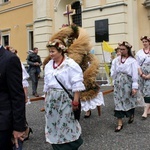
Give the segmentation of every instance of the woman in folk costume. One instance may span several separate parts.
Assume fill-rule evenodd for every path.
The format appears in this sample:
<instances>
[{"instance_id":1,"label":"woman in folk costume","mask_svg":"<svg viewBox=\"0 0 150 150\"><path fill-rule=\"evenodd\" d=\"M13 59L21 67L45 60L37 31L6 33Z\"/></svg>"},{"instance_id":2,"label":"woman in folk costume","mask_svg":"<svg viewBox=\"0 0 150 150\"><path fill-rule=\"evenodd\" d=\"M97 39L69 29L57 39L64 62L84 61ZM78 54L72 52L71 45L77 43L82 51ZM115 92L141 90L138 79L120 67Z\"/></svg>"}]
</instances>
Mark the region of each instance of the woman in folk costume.
<instances>
[{"instance_id":1,"label":"woman in folk costume","mask_svg":"<svg viewBox=\"0 0 150 150\"><path fill-rule=\"evenodd\" d=\"M115 105L114 116L117 117L117 127L115 128L115 132L119 132L123 127L123 122L122 118L127 117L129 117L128 123L130 124L131 123L134 121L134 112L135 108L137 105L137 100L138 80L138 67L137 63L132 54L131 51L132 46L127 42L123 41L125 42L123 42L119 44L120 48L121 56L119 56L113 60L111 70L111 75L114 81L114 101Z\"/></svg>"},{"instance_id":2,"label":"woman in folk costume","mask_svg":"<svg viewBox=\"0 0 150 150\"><path fill-rule=\"evenodd\" d=\"M85 29L79 27L73 24L70 26L64 27L58 32L51 37L51 41L54 39L64 39L65 42L68 48L68 52L67 55L78 63L81 68L83 72L84 82L83 80L86 89L85 90L81 92L80 96L81 104L81 110L86 111L85 118L88 118L91 114L91 109L95 109L97 106L104 105L104 101L102 92L100 92L100 88L98 84L96 82L96 77L99 71L99 62L95 55L91 54L90 52L92 48L91 42L90 38ZM49 56L44 60L43 64L46 65L49 61L52 58Z\"/></svg>"},{"instance_id":3,"label":"woman in folk costume","mask_svg":"<svg viewBox=\"0 0 150 150\"><path fill-rule=\"evenodd\" d=\"M149 36L142 36L141 39L144 48L140 50L136 53L136 57L139 67L139 74L140 78L139 82L140 86L140 89L143 95L144 99L144 100L146 104L144 108L144 113L142 115L142 119L144 120L146 119L148 114L150 114L150 38L147 37Z\"/></svg>"},{"instance_id":4,"label":"woman in folk costume","mask_svg":"<svg viewBox=\"0 0 150 150\"><path fill-rule=\"evenodd\" d=\"M50 143L52 146L54 150L76 150L80 147L83 142L80 136L81 134L81 128L79 123L74 117L73 110L79 109L78 108L79 103L80 91L86 90L85 89L85 87L83 83L83 74L82 70L78 64L72 59L68 57L68 56L64 54L67 52L65 43L64 43L63 39L54 39L50 41L49 41L47 45L50 55L51 59L46 65L44 70L45 74L44 81L45 103L45 116L46 122L45 129L46 141ZM73 100L69 98L68 94L67 94L58 82L57 79L61 82L66 89L73 95Z\"/></svg>"},{"instance_id":5,"label":"woman in folk costume","mask_svg":"<svg viewBox=\"0 0 150 150\"><path fill-rule=\"evenodd\" d=\"M25 94L26 103L31 103L27 100L29 99L28 96L28 90L29 84L27 80L29 77L29 75L26 70L23 64L20 65L22 65L22 69L23 81L22 82Z\"/></svg>"}]
</instances>

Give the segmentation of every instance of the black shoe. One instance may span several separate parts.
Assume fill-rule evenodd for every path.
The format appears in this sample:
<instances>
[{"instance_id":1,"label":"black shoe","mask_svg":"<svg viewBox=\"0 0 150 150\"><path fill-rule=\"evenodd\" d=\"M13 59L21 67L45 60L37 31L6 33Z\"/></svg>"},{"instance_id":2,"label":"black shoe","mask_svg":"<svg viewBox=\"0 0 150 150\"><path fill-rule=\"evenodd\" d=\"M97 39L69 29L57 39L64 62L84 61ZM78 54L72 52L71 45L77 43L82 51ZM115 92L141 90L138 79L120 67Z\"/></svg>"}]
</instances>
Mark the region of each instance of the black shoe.
<instances>
[{"instance_id":1,"label":"black shoe","mask_svg":"<svg viewBox=\"0 0 150 150\"><path fill-rule=\"evenodd\" d=\"M32 95L36 96L34 97L38 97L40 96L36 93Z\"/></svg>"},{"instance_id":2,"label":"black shoe","mask_svg":"<svg viewBox=\"0 0 150 150\"><path fill-rule=\"evenodd\" d=\"M115 128L115 132L118 132L122 130L123 129L123 125L119 125Z\"/></svg>"},{"instance_id":3,"label":"black shoe","mask_svg":"<svg viewBox=\"0 0 150 150\"><path fill-rule=\"evenodd\" d=\"M142 116L142 120L146 120L147 118L148 117Z\"/></svg>"},{"instance_id":4,"label":"black shoe","mask_svg":"<svg viewBox=\"0 0 150 150\"><path fill-rule=\"evenodd\" d=\"M134 119L134 115L133 115L129 118L128 123L129 124L133 123Z\"/></svg>"},{"instance_id":5,"label":"black shoe","mask_svg":"<svg viewBox=\"0 0 150 150\"><path fill-rule=\"evenodd\" d=\"M25 136L24 141L28 140L29 138L30 133L34 134L33 133L33 132L31 128L29 126L28 128L28 132Z\"/></svg>"},{"instance_id":6,"label":"black shoe","mask_svg":"<svg viewBox=\"0 0 150 150\"><path fill-rule=\"evenodd\" d=\"M84 115L84 118L89 118L91 115L91 109L89 115Z\"/></svg>"}]
</instances>

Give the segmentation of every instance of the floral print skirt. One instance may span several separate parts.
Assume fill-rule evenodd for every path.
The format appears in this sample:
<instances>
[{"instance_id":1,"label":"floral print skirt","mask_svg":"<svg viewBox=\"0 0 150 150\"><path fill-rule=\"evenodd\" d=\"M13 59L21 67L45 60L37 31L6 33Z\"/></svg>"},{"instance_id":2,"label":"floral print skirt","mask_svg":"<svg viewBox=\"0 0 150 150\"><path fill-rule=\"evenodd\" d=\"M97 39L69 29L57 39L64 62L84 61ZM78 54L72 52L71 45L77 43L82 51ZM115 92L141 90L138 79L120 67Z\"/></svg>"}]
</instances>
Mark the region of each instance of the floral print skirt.
<instances>
[{"instance_id":1,"label":"floral print skirt","mask_svg":"<svg viewBox=\"0 0 150 150\"><path fill-rule=\"evenodd\" d=\"M129 111L131 109L136 107L137 105L137 95L133 96L131 95L132 89L132 78L126 74L120 73L118 73L116 78L114 82L114 96L115 110L118 111Z\"/></svg>"},{"instance_id":2,"label":"floral print skirt","mask_svg":"<svg viewBox=\"0 0 150 150\"><path fill-rule=\"evenodd\" d=\"M142 92L143 92L144 99L146 103L150 103L150 79L146 79L148 80L143 80L143 82L140 82L140 86L144 87L143 88ZM150 64L143 64L142 69L142 71L145 75L150 74Z\"/></svg>"},{"instance_id":3,"label":"floral print skirt","mask_svg":"<svg viewBox=\"0 0 150 150\"><path fill-rule=\"evenodd\" d=\"M72 109L72 101L68 96L68 95L64 90L60 89L51 89L47 94L45 100L45 121L46 119L45 131L46 141L52 144L62 144L71 142L75 141L80 138L81 132L81 127L78 121L74 119L74 115Z\"/></svg>"}]
</instances>

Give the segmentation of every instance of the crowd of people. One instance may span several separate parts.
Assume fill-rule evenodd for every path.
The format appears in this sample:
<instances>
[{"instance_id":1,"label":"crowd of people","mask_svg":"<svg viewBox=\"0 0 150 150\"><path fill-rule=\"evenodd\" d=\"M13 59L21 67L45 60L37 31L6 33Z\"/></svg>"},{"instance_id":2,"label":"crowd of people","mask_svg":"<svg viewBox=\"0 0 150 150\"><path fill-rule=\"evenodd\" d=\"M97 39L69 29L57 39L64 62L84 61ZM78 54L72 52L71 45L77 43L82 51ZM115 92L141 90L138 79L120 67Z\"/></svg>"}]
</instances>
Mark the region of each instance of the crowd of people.
<instances>
[{"instance_id":1,"label":"crowd of people","mask_svg":"<svg viewBox=\"0 0 150 150\"><path fill-rule=\"evenodd\" d=\"M44 68L44 84L43 91L45 94L44 109L45 107L45 132L46 142L50 143L54 150L77 150L82 145L83 141L81 137L81 127L79 122L76 118L75 120L74 111L79 109L81 92L85 90L83 71L79 64L77 63L67 55L67 47L65 41L62 39L54 39L48 42L47 47L51 58ZM18 56L17 57L17 52L14 48L6 47L4 48L0 43L0 85L1 83L0 92L1 97L0 102L0 150L15 150L15 147L21 150L20 142L28 139L29 135L32 131L31 127L28 125L25 113L25 105L28 101L28 85L29 87L28 79L30 76L32 84L32 92L33 96L37 97L39 96L37 91L39 75L41 71L40 66L41 68L42 62L40 57L38 54L38 48L35 47L27 57L27 63L29 67L27 72L23 64L22 65ZM143 48L136 53L134 58L132 51L132 45L126 41L119 43L116 52L116 57L112 60L111 69L111 77L113 78L114 96L114 115L117 119L117 125L114 131L119 133L123 128L123 118L128 116L128 124L134 123L134 114L136 107L141 106L144 107L144 111L140 119L145 120L150 112L150 38L147 36L142 36L141 40L143 44ZM84 117L88 119L91 115L91 111L89 110ZM61 84L67 89L70 95L72 95L73 99L71 99L67 92L62 88ZM140 106L138 98L142 101Z\"/></svg>"}]
</instances>

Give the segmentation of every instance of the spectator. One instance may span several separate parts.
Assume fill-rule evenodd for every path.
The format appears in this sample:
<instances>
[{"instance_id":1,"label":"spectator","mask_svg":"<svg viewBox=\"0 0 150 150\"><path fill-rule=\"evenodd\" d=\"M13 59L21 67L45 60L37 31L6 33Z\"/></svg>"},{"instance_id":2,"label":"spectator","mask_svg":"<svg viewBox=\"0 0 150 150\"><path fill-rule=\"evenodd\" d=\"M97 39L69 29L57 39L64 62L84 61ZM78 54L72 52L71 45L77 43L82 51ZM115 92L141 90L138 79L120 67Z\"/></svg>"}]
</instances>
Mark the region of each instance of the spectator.
<instances>
[{"instance_id":1,"label":"spectator","mask_svg":"<svg viewBox=\"0 0 150 150\"><path fill-rule=\"evenodd\" d=\"M0 150L12 150L13 147L11 137L12 139L12 134L17 148L18 146L18 142L19 140L23 141L24 137L23 139L24 132L26 129L25 108L25 96L22 84L22 70L20 61L18 57L9 51L6 50L1 44L1 38L0 40L0 90L0 97L1 95L0 102ZM1 37L1 32L0 34L0 39Z\"/></svg>"},{"instance_id":2,"label":"spectator","mask_svg":"<svg viewBox=\"0 0 150 150\"><path fill-rule=\"evenodd\" d=\"M30 69L30 71L29 72L32 83L32 93L35 97L39 97L38 93L37 92L38 83L39 75L41 71L40 67L42 64L41 59L39 55L37 55L38 53L38 48L35 47L33 50L33 53L29 54L27 58L27 64L29 65Z\"/></svg>"}]
</instances>

